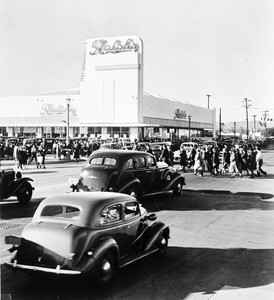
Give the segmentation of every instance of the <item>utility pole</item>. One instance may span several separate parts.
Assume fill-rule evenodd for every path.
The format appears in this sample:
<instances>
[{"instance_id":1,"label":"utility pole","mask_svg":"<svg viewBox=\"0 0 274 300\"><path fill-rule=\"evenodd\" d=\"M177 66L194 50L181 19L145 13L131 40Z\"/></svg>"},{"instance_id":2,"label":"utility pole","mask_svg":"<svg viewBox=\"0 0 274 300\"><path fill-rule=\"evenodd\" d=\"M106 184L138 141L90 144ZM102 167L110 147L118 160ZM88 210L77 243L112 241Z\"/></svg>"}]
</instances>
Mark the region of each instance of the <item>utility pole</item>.
<instances>
[{"instance_id":1,"label":"utility pole","mask_svg":"<svg viewBox=\"0 0 274 300\"><path fill-rule=\"evenodd\" d=\"M221 109L220 107L219 118L219 137L221 140Z\"/></svg>"},{"instance_id":2,"label":"utility pole","mask_svg":"<svg viewBox=\"0 0 274 300\"><path fill-rule=\"evenodd\" d=\"M246 110L246 114L247 128L246 132L247 136L247 142L248 140L249 135L248 122L248 107L249 107L252 105L247 103L251 101L252 100L249 100L246 98L243 99L245 100L241 101L246 103L242 106L244 106Z\"/></svg>"},{"instance_id":3,"label":"utility pole","mask_svg":"<svg viewBox=\"0 0 274 300\"><path fill-rule=\"evenodd\" d=\"M208 104L207 108L209 109L209 103L211 95L206 95L208 98Z\"/></svg>"},{"instance_id":4,"label":"utility pole","mask_svg":"<svg viewBox=\"0 0 274 300\"><path fill-rule=\"evenodd\" d=\"M265 137L267 135L266 131L267 127L267 122L266 121L267 113L270 111L266 110L264 111L262 111L264 118L263 116L264 120L265 132Z\"/></svg>"},{"instance_id":5,"label":"utility pole","mask_svg":"<svg viewBox=\"0 0 274 300\"><path fill-rule=\"evenodd\" d=\"M254 121L254 133L256 133L256 115L253 115Z\"/></svg>"},{"instance_id":6,"label":"utility pole","mask_svg":"<svg viewBox=\"0 0 274 300\"><path fill-rule=\"evenodd\" d=\"M234 139L236 135L236 122L234 122Z\"/></svg>"}]
</instances>

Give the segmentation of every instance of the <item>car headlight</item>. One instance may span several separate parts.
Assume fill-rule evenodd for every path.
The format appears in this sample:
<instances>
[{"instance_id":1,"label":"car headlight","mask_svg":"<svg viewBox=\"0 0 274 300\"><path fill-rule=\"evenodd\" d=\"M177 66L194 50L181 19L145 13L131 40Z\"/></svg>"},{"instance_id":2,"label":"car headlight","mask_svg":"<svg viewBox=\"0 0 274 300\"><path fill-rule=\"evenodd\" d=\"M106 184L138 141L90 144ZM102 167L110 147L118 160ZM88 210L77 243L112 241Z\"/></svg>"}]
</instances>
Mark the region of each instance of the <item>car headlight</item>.
<instances>
[{"instance_id":1,"label":"car headlight","mask_svg":"<svg viewBox=\"0 0 274 300\"><path fill-rule=\"evenodd\" d=\"M69 256L69 260L72 260L74 258L75 254L76 253L70 253Z\"/></svg>"}]
</instances>

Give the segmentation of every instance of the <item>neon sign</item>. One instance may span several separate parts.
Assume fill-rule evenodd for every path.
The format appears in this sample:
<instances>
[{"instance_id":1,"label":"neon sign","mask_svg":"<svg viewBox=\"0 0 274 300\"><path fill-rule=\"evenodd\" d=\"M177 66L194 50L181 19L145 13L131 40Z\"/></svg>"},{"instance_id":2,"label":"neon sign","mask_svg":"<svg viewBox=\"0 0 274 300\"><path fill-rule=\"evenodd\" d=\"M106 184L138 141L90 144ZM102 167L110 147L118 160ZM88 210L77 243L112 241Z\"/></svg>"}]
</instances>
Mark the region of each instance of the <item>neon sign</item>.
<instances>
[{"instance_id":1,"label":"neon sign","mask_svg":"<svg viewBox=\"0 0 274 300\"><path fill-rule=\"evenodd\" d=\"M115 40L111 45L107 40L101 39L95 40L92 44L92 49L89 53L90 55L114 53L123 52L128 52L130 51L135 52L139 50L139 45L133 39L129 38L124 43L120 40Z\"/></svg>"}]
</instances>

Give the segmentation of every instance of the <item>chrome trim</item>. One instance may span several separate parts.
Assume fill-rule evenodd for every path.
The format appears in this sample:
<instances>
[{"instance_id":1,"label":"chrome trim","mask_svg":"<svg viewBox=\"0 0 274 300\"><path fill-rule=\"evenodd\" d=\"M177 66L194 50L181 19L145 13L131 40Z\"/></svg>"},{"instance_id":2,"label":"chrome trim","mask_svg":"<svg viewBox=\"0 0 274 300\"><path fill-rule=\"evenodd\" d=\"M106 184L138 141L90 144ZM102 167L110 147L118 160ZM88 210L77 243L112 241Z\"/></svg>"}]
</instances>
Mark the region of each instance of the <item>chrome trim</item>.
<instances>
[{"instance_id":1,"label":"chrome trim","mask_svg":"<svg viewBox=\"0 0 274 300\"><path fill-rule=\"evenodd\" d=\"M158 247L157 249L151 250L148 252L144 254L139 256L132 260L120 265L120 269L121 268L132 263L136 261L152 254L153 253L154 253L158 251Z\"/></svg>"},{"instance_id":2,"label":"chrome trim","mask_svg":"<svg viewBox=\"0 0 274 300\"><path fill-rule=\"evenodd\" d=\"M83 272L80 271L70 270L64 270L60 269L60 265L58 265L55 269L51 268L40 267L36 266L31 266L27 265L17 264L17 261L13 262L15 263L6 263L6 265L11 267L26 270L35 271L39 271L49 273L59 274L68 275L79 275Z\"/></svg>"}]
</instances>

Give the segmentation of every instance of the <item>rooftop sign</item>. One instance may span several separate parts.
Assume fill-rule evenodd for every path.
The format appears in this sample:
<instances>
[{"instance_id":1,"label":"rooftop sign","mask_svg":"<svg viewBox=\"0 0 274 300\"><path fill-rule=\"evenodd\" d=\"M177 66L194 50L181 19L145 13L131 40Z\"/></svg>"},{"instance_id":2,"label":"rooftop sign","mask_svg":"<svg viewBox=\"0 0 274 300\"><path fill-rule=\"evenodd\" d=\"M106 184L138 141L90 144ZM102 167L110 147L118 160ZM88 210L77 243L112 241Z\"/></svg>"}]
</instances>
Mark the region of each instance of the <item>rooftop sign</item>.
<instances>
[{"instance_id":1,"label":"rooftop sign","mask_svg":"<svg viewBox=\"0 0 274 300\"><path fill-rule=\"evenodd\" d=\"M91 45L91 49L89 52L90 55L95 55L99 54L101 55L111 53L113 54L121 52L136 52L140 51L141 45L132 37L128 37L127 39L123 40L119 38L114 39L112 38L108 40L106 39L97 39L93 41Z\"/></svg>"}]
</instances>

